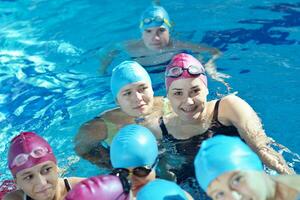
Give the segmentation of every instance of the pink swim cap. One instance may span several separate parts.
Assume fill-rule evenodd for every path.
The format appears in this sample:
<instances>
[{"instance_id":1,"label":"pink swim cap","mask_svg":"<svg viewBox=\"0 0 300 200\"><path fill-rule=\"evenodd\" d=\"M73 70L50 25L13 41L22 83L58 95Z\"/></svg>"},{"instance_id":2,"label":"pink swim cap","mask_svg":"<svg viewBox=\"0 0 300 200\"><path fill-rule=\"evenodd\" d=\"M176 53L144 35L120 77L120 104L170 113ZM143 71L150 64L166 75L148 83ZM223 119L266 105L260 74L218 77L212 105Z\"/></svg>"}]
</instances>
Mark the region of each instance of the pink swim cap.
<instances>
[{"instance_id":1,"label":"pink swim cap","mask_svg":"<svg viewBox=\"0 0 300 200\"><path fill-rule=\"evenodd\" d=\"M122 182L120 178L118 176L110 175L100 175L100 176L88 178L75 185L75 186L68 194L65 199L66 200L89 200L93 199L98 200L96 199L107 200L116 200L114 199L123 200L129 200L130 195L129 194L130 187L128 184L127 192L124 191L124 187Z\"/></svg>"},{"instance_id":2,"label":"pink swim cap","mask_svg":"<svg viewBox=\"0 0 300 200\"><path fill-rule=\"evenodd\" d=\"M168 90L170 86L173 81L181 79L196 78L200 78L207 87L207 78L205 74L205 70L202 64L195 58L191 55L189 54L181 53L174 56L171 61L168 65L166 69L166 73L165 78L166 89ZM183 72L180 76L176 77L168 77L167 75L170 69L174 68L177 67L184 68ZM185 69L189 67L190 66L195 66L199 67L202 72L201 74L194 75L189 73L188 70Z\"/></svg>"},{"instance_id":3,"label":"pink swim cap","mask_svg":"<svg viewBox=\"0 0 300 200\"><path fill-rule=\"evenodd\" d=\"M53 161L56 165L56 159L53 154L52 149L46 140L36 134L32 132L23 132L11 140L8 157L8 164L12 174L15 177L18 172L24 169L30 168L38 164L48 161Z\"/></svg>"}]
</instances>

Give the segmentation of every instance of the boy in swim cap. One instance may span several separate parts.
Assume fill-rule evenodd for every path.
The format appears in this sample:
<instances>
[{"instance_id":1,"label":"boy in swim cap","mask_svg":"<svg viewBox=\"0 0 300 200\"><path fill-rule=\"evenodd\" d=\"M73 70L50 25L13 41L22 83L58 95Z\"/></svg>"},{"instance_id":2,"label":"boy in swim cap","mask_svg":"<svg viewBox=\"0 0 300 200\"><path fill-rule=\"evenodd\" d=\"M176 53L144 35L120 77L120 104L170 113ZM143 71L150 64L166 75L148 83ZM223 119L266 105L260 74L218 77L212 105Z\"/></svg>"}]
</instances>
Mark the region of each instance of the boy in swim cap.
<instances>
[{"instance_id":1,"label":"boy in swim cap","mask_svg":"<svg viewBox=\"0 0 300 200\"><path fill-rule=\"evenodd\" d=\"M300 176L272 176L264 173L262 163L259 158L240 138L218 135L203 142L202 146L194 161L197 180L200 185L212 199L216 200L220 199L227 200L243 199L264 200L286 199L295 200L300 196Z\"/></svg>"},{"instance_id":2,"label":"boy in swim cap","mask_svg":"<svg viewBox=\"0 0 300 200\"><path fill-rule=\"evenodd\" d=\"M46 140L32 132L23 132L11 140L8 155L8 165L11 172L19 189L19 190L10 193L5 196L3 200L39 200L46 199L50 200L54 199L59 200L63 200L68 191L74 185L83 179L74 177L63 179L58 177L58 168L56 159L50 146Z\"/></svg>"},{"instance_id":3,"label":"boy in swim cap","mask_svg":"<svg viewBox=\"0 0 300 200\"><path fill-rule=\"evenodd\" d=\"M130 185L126 178L110 175L99 175L101 176L93 177L89 178L82 181L75 186L68 194L65 199L66 200L102 200L129 200L130 198Z\"/></svg>"},{"instance_id":4,"label":"boy in swim cap","mask_svg":"<svg viewBox=\"0 0 300 200\"><path fill-rule=\"evenodd\" d=\"M101 50L100 57L100 73L103 74L108 72L107 68L118 55L122 52L127 53L128 59L136 61L146 68L146 69L151 71L151 68L161 66L161 69L165 67L170 61L173 56L182 52L191 52L201 59L203 56L203 52L209 52L210 57L205 65L205 67L209 68L209 74L218 81L222 81L225 76L217 72L213 61L219 57L220 53L218 49L201 45L175 40L170 38L170 30L173 28L167 11L161 6L156 5L152 5L143 12L139 24L142 39L126 41ZM110 68L109 72L111 72Z\"/></svg>"},{"instance_id":5,"label":"boy in swim cap","mask_svg":"<svg viewBox=\"0 0 300 200\"><path fill-rule=\"evenodd\" d=\"M156 174L155 170L157 166L159 160L158 155L158 149L156 140L152 132L148 129L142 126L134 124L125 126L121 129L113 139L111 146L110 156L113 167L113 174L120 175L118 176L128 177L132 185L131 189L134 197L135 197L140 188L149 182L156 178Z\"/></svg>"}]
</instances>

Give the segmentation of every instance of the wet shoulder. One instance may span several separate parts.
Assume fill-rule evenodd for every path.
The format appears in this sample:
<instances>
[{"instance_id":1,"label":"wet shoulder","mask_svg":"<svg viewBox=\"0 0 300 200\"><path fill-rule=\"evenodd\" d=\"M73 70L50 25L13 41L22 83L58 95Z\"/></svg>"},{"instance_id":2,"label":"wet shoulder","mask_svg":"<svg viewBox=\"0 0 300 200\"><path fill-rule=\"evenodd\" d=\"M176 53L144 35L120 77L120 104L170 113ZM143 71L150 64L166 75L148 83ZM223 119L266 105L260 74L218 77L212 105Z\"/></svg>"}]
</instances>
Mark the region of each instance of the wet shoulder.
<instances>
[{"instance_id":1,"label":"wet shoulder","mask_svg":"<svg viewBox=\"0 0 300 200\"><path fill-rule=\"evenodd\" d=\"M133 120L133 117L130 116L124 112L119 108L115 108L117 109L113 109L108 111L104 113L101 117L104 121L108 121L112 123L118 124L123 123L128 123L128 122Z\"/></svg>"}]
</instances>

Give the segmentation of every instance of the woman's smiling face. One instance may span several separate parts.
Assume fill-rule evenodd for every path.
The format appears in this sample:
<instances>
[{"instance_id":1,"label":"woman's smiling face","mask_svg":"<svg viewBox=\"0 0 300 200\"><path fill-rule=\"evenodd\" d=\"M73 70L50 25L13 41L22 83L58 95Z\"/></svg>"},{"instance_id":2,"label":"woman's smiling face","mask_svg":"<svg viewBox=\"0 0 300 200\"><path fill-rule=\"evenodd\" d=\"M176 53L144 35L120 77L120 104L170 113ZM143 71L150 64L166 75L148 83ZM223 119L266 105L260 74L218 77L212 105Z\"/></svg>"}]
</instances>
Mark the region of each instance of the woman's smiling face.
<instances>
[{"instance_id":1,"label":"woman's smiling face","mask_svg":"<svg viewBox=\"0 0 300 200\"><path fill-rule=\"evenodd\" d=\"M204 84L203 81L198 78L188 78L186 79L179 79L172 82L168 90L168 97L174 112L184 121L193 121L197 120L204 110L207 102L206 98L208 94L207 88Z\"/></svg>"}]
</instances>

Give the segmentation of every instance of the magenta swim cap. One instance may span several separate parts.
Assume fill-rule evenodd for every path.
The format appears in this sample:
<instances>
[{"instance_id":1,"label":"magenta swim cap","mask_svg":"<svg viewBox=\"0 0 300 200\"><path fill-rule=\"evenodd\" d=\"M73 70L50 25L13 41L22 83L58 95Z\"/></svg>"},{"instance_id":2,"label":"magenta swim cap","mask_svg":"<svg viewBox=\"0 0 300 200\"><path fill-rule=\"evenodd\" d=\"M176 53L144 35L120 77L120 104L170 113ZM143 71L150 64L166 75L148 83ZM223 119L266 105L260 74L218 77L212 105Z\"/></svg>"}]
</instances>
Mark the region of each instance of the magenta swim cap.
<instances>
[{"instance_id":1,"label":"magenta swim cap","mask_svg":"<svg viewBox=\"0 0 300 200\"><path fill-rule=\"evenodd\" d=\"M129 192L130 188L127 188L127 192L124 191L124 184L118 176L108 175L100 175L102 176L93 177L86 179L75 185L75 186L68 194L65 198L65 200L90 200L95 199L95 200L99 199L104 200L129 200L130 194L129 196Z\"/></svg>"},{"instance_id":2,"label":"magenta swim cap","mask_svg":"<svg viewBox=\"0 0 300 200\"><path fill-rule=\"evenodd\" d=\"M165 78L166 89L168 90L170 86L173 81L181 79L196 78L200 78L200 79L207 87L207 78L205 74L205 70L203 66L196 58L189 54L181 53L174 56L171 61L168 65L166 69ZM177 77L171 77L168 75L170 70L172 70L172 68L177 68L175 67L183 69L183 72ZM199 72L203 72L200 74L191 74L188 70L187 68L191 66L198 67Z\"/></svg>"},{"instance_id":3,"label":"magenta swim cap","mask_svg":"<svg viewBox=\"0 0 300 200\"><path fill-rule=\"evenodd\" d=\"M10 144L8 156L8 162L9 168L14 178L18 172L24 169L30 168L38 164L48 161L53 161L56 165L56 159L53 154L52 149L46 140L36 134L32 132L23 132L14 138L13 138Z\"/></svg>"}]
</instances>

